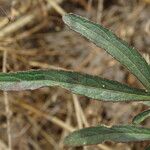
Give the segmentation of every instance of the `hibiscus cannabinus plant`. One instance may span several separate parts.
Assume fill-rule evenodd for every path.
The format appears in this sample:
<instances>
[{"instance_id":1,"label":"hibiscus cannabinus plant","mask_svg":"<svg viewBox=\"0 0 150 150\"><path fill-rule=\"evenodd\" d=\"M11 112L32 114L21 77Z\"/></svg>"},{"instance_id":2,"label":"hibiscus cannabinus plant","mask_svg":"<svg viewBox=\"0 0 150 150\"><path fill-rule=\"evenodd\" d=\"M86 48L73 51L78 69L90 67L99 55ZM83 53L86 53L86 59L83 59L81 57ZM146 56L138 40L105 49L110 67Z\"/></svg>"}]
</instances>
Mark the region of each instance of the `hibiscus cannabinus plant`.
<instances>
[{"instance_id":1,"label":"hibiscus cannabinus plant","mask_svg":"<svg viewBox=\"0 0 150 150\"><path fill-rule=\"evenodd\" d=\"M135 75L140 82L144 85L145 89L140 89L134 88L116 81L109 80L99 77L72 71L60 70L34 70L21 72L7 73L0 73L0 89L4 91L8 91L33 90L41 87L48 86L58 86L68 90L74 93L86 96L93 99L107 101L115 102L134 101L142 101L149 105L150 105L150 67L145 60L138 51L131 47L125 42L120 39L110 31L102 26L98 24L94 23L90 21L85 18L72 14L67 14L63 16L63 20L70 28L79 33L88 39L99 47L104 49L124 66L133 74ZM150 129L142 127L139 124L148 117L150 116L150 109L139 114L133 118L133 124L129 125L115 125L111 127L108 127L100 125L93 127L85 128L74 132L65 138L65 144L72 146L80 146L84 145L97 144L101 143L105 141L126 142L137 141L150 141Z\"/></svg>"}]
</instances>

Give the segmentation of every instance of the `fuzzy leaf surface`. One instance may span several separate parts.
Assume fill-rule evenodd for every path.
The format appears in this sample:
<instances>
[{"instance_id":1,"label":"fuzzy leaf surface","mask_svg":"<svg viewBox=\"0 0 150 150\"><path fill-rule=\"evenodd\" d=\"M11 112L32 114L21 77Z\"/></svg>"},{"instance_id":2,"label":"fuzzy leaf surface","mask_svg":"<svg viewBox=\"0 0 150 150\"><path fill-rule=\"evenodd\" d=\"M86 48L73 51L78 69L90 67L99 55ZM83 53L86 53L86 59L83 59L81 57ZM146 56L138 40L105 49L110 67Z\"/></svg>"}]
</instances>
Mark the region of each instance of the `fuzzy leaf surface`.
<instances>
[{"instance_id":1,"label":"fuzzy leaf surface","mask_svg":"<svg viewBox=\"0 0 150 150\"><path fill-rule=\"evenodd\" d=\"M67 14L63 16L63 19L64 21L70 28L79 33L94 43L99 47L103 48L123 65L129 69L143 84L148 89L150 89L150 72L149 67L147 63L144 58L140 55L138 51L131 47L124 41L120 39L114 34L112 32L105 28L101 25L94 23L88 20L87 19L74 14Z\"/></svg>"},{"instance_id":2,"label":"fuzzy leaf surface","mask_svg":"<svg viewBox=\"0 0 150 150\"><path fill-rule=\"evenodd\" d=\"M105 141L123 142L146 141L149 141L150 139L150 130L149 128L145 128L128 125L119 125L117 126L108 127L104 126L99 126L86 128L76 131L75 131L66 137L64 142L65 142L66 145L73 146L77 146L90 145L97 144L101 143Z\"/></svg>"},{"instance_id":3,"label":"fuzzy leaf surface","mask_svg":"<svg viewBox=\"0 0 150 150\"><path fill-rule=\"evenodd\" d=\"M76 72L60 70L38 70L34 71L32 70L30 71L23 72L9 73L0 73L0 90L7 91L13 91L30 90L39 89L37 88L48 86L58 86L73 92L74 93L86 96L95 99L110 101L127 101L134 100L138 101L143 100L149 101L150 99L150 92L146 92L145 90L133 88L129 87L128 85L122 84L118 82L105 79L101 78L101 77L84 74Z\"/></svg>"}]
</instances>

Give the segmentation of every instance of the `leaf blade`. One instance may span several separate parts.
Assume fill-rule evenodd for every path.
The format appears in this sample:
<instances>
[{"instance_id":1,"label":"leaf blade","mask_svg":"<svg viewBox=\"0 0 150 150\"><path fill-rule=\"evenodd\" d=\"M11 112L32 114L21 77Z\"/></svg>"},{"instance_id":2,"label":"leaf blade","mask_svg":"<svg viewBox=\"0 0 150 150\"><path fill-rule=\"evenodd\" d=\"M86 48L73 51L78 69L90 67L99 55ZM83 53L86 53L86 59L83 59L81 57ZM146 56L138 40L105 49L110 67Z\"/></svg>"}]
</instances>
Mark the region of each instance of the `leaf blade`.
<instances>
[{"instance_id":1,"label":"leaf blade","mask_svg":"<svg viewBox=\"0 0 150 150\"><path fill-rule=\"evenodd\" d=\"M97 24L90 21L85 18L81 17L77 15L71 14L67 14L63 16L63 19L64 21L70 28L79 33L88 39L99 47L100 47L104 48L107 52L117 59L122 64L130 70L143 84L143 85L149 89L150 89L150 74L149 67L147 63L143 57L133 48L128 46L128 44L120 39L110 31L105 28L102 26Z\"/></svg>"},{"instance_id":2,"label":"leaf blade","mask_svg":"<svg viewBox=\"0 0 150 150\"><path fill-rule=\"evenodd\" d=\"M1 73L0 76L0 90L9 91L32 90L42 87L47 86L58 86L66 89L73 92L74 93L86 96L95 99L100 99L108 101L120 101L135 100L139 101L142 100L146 100L146 101L150 100L150 92L146 92L145 90L138 89L129 87L128 85L122 84L118 82L105 79L99 77L81 73L69 71L60 70L56 70L50 69L52 70L41 70L31 71L12 73Z\"/></svg>"},{"instance_id":3,"label":"leaf blade","mask_svg":"<svg viewBox=\"0 0 150 150\"><path fill-rule=\"evenodd\" d=\"M148 128L137 127L129 125L119 125L117 126L108 127L104 126L99 126L86 128L76 131L75 131L69 135L65 138L64 143L69 146L78 146L89 145L98 144L106 141L123 142L141 141L143 141L150 140L150 129Z\"/></svg>"},{"instance_id":4,"label":"leaf blade","mask_svg":"<svg viewBox=\"0 0 150 150\"><path fill-rule=\"evenodd\" d=\"M146 150L150 150L150 144L149 146L144 149Z\"/></svg>"},{"instance_id":5,"label":"leaf blade","mask_svg":"<svg viewBox=\"0 0 150 150\"><path fill-rule=\"evenodd\" d=\"M137 125L138 124L139 124L149 117L150 117L150 109L149 109L147 110L146 110L140 113L133 118L132 123Z\"/></svg>"}]
</instances>

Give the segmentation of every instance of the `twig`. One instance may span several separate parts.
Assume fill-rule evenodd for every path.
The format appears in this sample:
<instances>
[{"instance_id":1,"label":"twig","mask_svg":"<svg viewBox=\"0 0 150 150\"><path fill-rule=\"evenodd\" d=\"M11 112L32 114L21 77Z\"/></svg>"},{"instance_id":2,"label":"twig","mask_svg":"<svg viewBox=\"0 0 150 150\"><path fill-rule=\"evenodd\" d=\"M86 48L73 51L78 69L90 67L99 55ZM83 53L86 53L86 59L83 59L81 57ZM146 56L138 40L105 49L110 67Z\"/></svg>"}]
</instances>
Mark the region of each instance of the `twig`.
<instances>
[{"instance_id":1,"label":"twig","mask_svg":"<svg viewBox=\"0 0 150 150\"><path fill-rule=\"evenodd\" d=\"M149 66L150 64L150 55L147 53L143 53L143 56L148 64Z\"/></svg>"},{"instance_id":2,"label":"twig","mask_svg":"<svg viewBox=\"0 0 150 150\"><path fill-rule=\"evenodd\" d=\"M91 7L92 9L92 4L93 0L88 0L88 7L86 17L89 18L90 17Z\"/></svg>"},{"instance_id":3,"label":"twig","mask_svg":"<svg viewBox=\"0 0 150 150\"><path fill-rule=\"evenodd\" d=\"M102 17L103 5L103 0L98 0L97 14L96 22L98 23L101 22Z\"/></svg>"},{"instance_id":4,"label":"twig","mask_svg":"<svg viewBox=\"0 0 150 150\"><path fill-rule=\"evenodd\" d=\"M12 150L12 146L11 131L11 127L10 123L11 117L11 112L9 104L8 95L8 93L6 92L2 93L4 94L4 99L5 107L7 122L7 129L8 143L8 150ZM7 56L7 51L4 51L3 54L3 69L2 67L3 72L6 72Z\"/></svg>"},{"instance_id":5,"label":"twig","mask_svg":"<svg viewBox=\"0 0 150 150\"><path fill-rule=\"evenodd\" d=\"M77 96L78 95L72 94L73 96L73 100L76 114L77 121L78 123L78 127L79 129L83 128L83 118L85 118L85 117L80 104ZM82 148L85 150L87 150L87 147L85 146Z\"/></svg>"},{"instance_id":6,"label":"twig","mask_svg":"<svg viewBox=\"0 0 150 150\"><path fill-rule=\"evenodd\" d=\"M34 12L26 15L25 15L21 17L17 20L14 22L9 24L4 28L0 30L0 38L6 37L7 36L15 32L29 23L34 20L37 16L37 11ZM62 0L58 0L54 2L54 0L52 1L53 0L49 0L50 5L48 5L46 9L48 10L53 7L61 14L65 13L61 10L64 10L60 8L62 7L58 7L60 6L56 4L62 2Z\"/></svg>"},{"instance_id":7,"label":"twig","mask_svg":"<svg viewBox=\"0 0 150 150\"><path fill-rule=\"evenodd\" d=\"M81 117L80 113L81 115L81 113L79 105L79 102L77 97L74 93L73 95L72 93L73 99L75 110L76 115L78 126L79 130L80 129L83 127L83 123Z\"/></svg>"},{"instance_id":8,"label":"twig","mask_svg":"<svg viewBox=\"0 0 150 150\"><path fill-rule=\"evenodd\" d=\"M67 130L67 131L71 132L75 130L76 129L71 126L67 124L61 120L56 117L52 116L51 115L41 111L38 109L22 101L12 101L16 104L17 104L22 107L32 112L38 116L41 117L43 117L48 120L62 128Z\"/></svg>"},{"instance_id":9,"label":"twig","mask_svg":"<svg viewBox=\"0 0 150 150\"><path fill-rule=\"evenodd\" d=\"M30 15L28 14L22 17L16 21L10 24L1 30L0 31L0 38L2 38L12 33L13 33L24 26L30 22L34 19L35 15L31 14Z\"/></svg>"},{"instance_id":10,"label":"twig","mask_svg":"<svg viewBox=\"0 0 150 150\"><path fill-rule=\"evenodd\" d=\"M54 149L58 149L58 146L56 142L50 135L50 134L44 131L41 126L38 125L38 123L34 122L33 118L29 117L28 118L28 119L30 123L31 125L32 123L33 128L37 130L36 131L38 130L41 134L48 142L49 144L53 145Z\"/></svg>"},{"instance_id":11,"label":"twig","mask_svg":"<svg viewBox=\"0 0 150 150\"><path fill-rule=\"evenodd\" d=\"M0 141L0 150L9 150L6 144L1 140Z\"/></svg>"},{"instance_id":12,"label":"twig","mask_svg":"<svg viewBox=\"0 0 150 150\"><path fill-rule=\"evenodd\" d=\"M5 18L0 20L0 29L7 25L9 23L9 19L5 17Z\"/></svg>"},{"instance_id":13,"label":"twig","mask_svg":"<svg viewBox=\"0 0 150 150\"><path fill-rule=\"evenodd\" d=\"M65 10L60 7L55 1L56 0L47 0L48 3L61 15L64 15L66 13Z\"/></svg>"}]
</instances>

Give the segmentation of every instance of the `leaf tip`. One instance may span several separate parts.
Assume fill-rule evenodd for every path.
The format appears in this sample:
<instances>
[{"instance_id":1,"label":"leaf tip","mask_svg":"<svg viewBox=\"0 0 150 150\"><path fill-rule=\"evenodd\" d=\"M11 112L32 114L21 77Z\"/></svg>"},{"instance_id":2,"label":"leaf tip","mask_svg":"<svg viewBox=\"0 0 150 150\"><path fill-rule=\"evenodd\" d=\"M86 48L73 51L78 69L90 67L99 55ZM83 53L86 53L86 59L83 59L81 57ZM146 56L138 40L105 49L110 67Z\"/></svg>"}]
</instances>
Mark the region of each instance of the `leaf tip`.
<instances>
[{"instance_id":1,"label":"leaf tip","mask_svg":"<svg viewBox=\"0 0 150 150\"><path fill-rule=\"evenodd\" d=\"M78 18L81 17L72 13L68 13L68 14L63 15L62 19L64 23L68 25L70 28L75 27L78 25L76 23L78 22Z\"/></svg>"},{"instance_id":2,"label":"leaf tip","mask_svg":"<svg viewBox=\"0 0 150 150\"><path fill-rule=\"evenodd\" d=\"M65 24L67 24L71 21L70 17L71 13L69 13L64 15L63 14L62 20L63 20Z\"/></svg>"}]
</instances>

